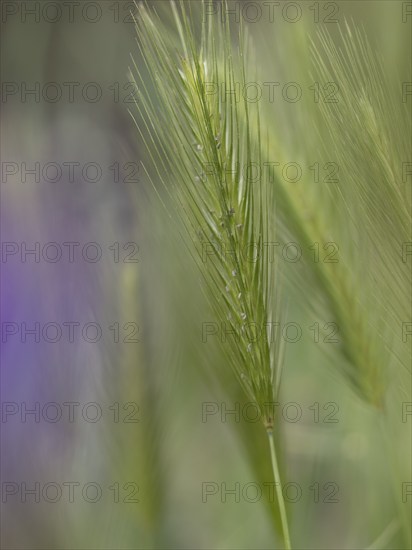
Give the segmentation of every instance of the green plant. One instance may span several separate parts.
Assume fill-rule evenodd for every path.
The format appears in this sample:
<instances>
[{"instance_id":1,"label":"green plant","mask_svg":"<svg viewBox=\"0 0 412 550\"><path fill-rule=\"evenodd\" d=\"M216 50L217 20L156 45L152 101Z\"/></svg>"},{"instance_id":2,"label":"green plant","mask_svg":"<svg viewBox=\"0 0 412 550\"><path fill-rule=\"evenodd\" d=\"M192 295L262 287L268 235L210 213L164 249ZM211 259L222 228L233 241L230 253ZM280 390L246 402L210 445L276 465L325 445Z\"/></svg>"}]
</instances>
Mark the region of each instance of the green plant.
<instances>
[{"instance_id":1,"label":"green plant","mask_svg":"<svg viewBox=\"0 0 412 550\"><path fill-rule=\"evenodd\" d=\"M248 396L258 405L268 433L275 478L278 483L279 477L273 437L273 405L278 399L283 359L283 349L280 338L269 336L252 345L240 332L251 322L268 331L272 330L271 322L282 317L277 292L278 279L273 263L268 260L252 263L244 260L240 254L245 248L273 240L275 230L273 189L262 181L258 188L252 186L251 178L241 178L240 167L251 162L256 155L261 159L263 144L260 139L260 121L258 108L251 112L246 101L240 109L233 98L227 105L207 94L207 82L234 82L236 77L229 26L222 32L215 32L212 26L203 28L200 50L183 9L181 18L172 4L184 57L171 63L161 30L144 10L139 29L142 50L163 109L159 112L146 92L141 105L137 104L141 120L139 130L149 151L159 179L182 211L186 228L197 248L194 257L203 275L207 296L218 319L224 319L239 336L226 347L227 359ZM281 489L278 496L286 548L291 546ZM147 83L135 65L140 84L146 87ZM240 58L244 57L244 40L240 38ZM229 176L225 171L226 164L235 168ZM245 79L245 62L238 68ZM252 135L259 135L259 142L255 144ZM220 62L220 53L224 51L224 64ZM231 250L228 261L225 250Z\"/></svg>"},{"instance_id":2,"label":"green plant","mask_svg":"<svg viewBox=\"0 0 412 550\"><path fill-rule=\"evenodd\" d=\"M402 183L402 162L408 151L408 118L401 102L394 101L394 91L386 85L382 69L362 35L347 25L341 32L342 50L338 49L330 36L324 32L311 45L315 62L312 70L316 80L338 81L343 97L338 106L325 102L307 115L319 125L317 144L325 158L335 158L345 178L323 189L306 181L304 187L293 188L270 167L270 177L255 182L239 168L255 162L261 166L270 161L273 150L281 163L287 159L288 149L271 124L262 124L269 114L261 112L258 104L211 92L210 86L219 89L221 85L233 88L236 82L247 84L253 60L246 30L241 24L236 50L229 22L217 25L212 18L193 17L192 7L171 5L180 41L177 54L174 41L158 17L142 6L137 24L139 51L146 65L141 69L135 62L132 72L141 91L134 120L152 162L147 175L162 202L166 195L187 229L182 238L203 276L205 294L218 320L225 320L239 337L222 348L244 391L259 407L268 434L275 480L280 481L273 438L274 417L272 404L278 400L284 356L282 341L278 332L253 344L241 335L250 321L271 330L273 321L282 321L284 306L282 276L266 254L255 262L244 261L241 251L293 235L306 249L316 243L339 242L339 263L312 262L310 279L307 270L291 272L288 287L315 309L331 311L342 335L341 357L337 361L344 379L364 401L382 411L385 407L385 392L391 373L398 382L397 364L408 370L407 358L400 347L394 327L409 316L404 298L410 284L410 272L400 261L401 245L409 239L410 214L407 206L409 197ZM282 493L277 495L285 547L290 548L289 530ZM314 301L306 298L315 288L318 294Z\"/></svg>"}]
</instances>

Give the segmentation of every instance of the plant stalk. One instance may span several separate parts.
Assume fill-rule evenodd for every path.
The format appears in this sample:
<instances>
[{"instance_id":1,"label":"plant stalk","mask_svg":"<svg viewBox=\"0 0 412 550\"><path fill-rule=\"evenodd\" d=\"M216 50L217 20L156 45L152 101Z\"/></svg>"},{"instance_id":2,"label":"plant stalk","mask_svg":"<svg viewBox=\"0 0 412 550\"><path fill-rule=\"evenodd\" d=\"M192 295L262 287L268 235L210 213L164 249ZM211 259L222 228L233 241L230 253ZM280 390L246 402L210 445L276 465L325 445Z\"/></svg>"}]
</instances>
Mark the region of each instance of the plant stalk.
<instances>
[{"instance_id":1,"label":"plant stalk","mask_svg":"<svg viewBox=\"0 0 412 550\"><path fill-rule=\"evenodd\" d=\"M276 455L275 444L272 429L267 429L268 436L271 454L271 459L274 477L276 488L277 496L280 512L282 528L285 550L291 550L291 543L288 523L284 499L283 496L282 488L279 470Z\"/></svg>"}]
</instances>

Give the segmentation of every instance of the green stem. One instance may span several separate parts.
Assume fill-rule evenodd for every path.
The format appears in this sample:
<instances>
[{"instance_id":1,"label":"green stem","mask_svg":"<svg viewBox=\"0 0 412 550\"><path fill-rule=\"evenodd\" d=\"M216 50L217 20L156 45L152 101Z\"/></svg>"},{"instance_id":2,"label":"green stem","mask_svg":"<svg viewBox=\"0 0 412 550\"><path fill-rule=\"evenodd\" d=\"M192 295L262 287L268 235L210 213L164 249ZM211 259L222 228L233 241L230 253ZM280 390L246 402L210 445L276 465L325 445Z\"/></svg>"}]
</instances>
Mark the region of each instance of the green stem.
<instances>
[{"instance_id":1,"label":"green stem","mask_svg":"<svg viewBox=\"0 0 412 550\"><path fill-rule=\"evenodd\" d=\"M280 512L283 535L284 540L285 550L291 550L291 545L288 522L286 512L285 504L283 496L282 488L277 460L276 455L273 433L272 428L267 430L271 454L271 458L274 477L278 501Z\"/></svg>"}]
</instances>

